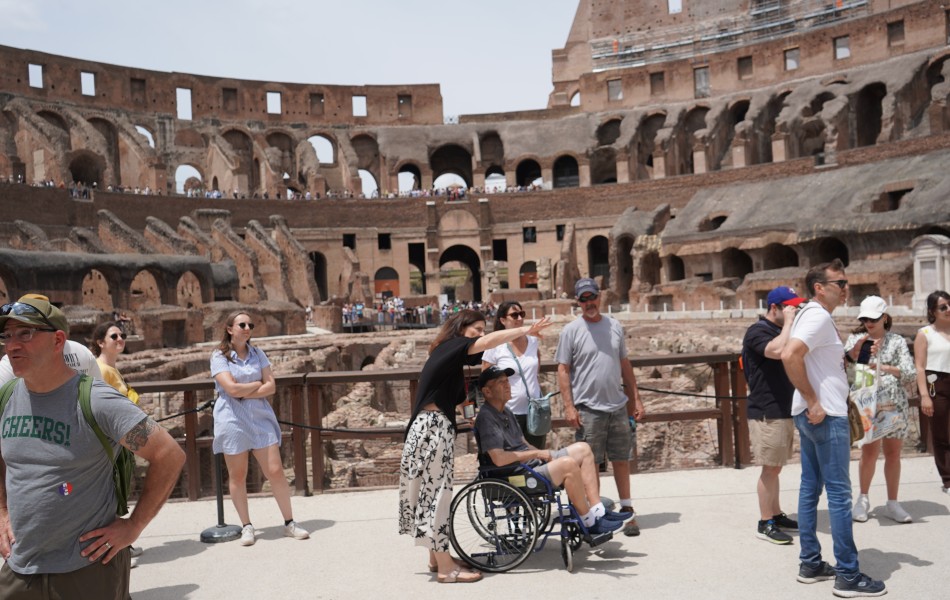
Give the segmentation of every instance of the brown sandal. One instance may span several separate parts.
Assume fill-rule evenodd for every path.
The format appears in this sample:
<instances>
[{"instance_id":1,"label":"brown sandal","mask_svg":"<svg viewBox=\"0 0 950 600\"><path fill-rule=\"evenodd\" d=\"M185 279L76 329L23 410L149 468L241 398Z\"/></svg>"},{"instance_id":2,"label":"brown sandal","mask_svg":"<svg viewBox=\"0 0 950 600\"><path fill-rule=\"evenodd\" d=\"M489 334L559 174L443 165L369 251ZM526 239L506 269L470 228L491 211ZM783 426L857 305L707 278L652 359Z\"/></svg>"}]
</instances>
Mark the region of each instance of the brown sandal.
<instances>
[{"instance_id":1,"label":"brown sandal","mask_svg":"<svg viewBox=\"0 0 950 600\"><path fill-rule=\"evenodd\" d=\"M475 571L462 571L461 567L456 567L449 575L439 575L437 579L439 583L469 583L478 581L482 579L482 575L481 572Z\"/></svg>"}]
</instances>

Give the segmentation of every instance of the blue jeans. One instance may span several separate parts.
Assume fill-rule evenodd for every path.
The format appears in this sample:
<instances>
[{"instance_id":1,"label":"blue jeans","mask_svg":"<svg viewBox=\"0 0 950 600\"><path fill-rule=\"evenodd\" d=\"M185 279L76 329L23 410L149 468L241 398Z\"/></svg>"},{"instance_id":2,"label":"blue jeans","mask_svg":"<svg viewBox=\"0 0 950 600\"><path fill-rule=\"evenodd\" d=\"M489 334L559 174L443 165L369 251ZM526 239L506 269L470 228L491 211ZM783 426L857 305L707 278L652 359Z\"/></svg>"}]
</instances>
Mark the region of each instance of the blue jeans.
<instances>
[{"instance_id":1,"label":"blue jeans","mask_svg":"<svg viewBox=\"0 0 950 600\"><path fill-rule=\"evenodd\" d=\"M820 424L814 426L808 422L807 416L804 412L794 417L795 424L800 434L802 471L798 512L801 551L800 556L801 563L810 567L817 567L822 560L821 547L816 534L817 522L817 507L823 486L827 489L829 516L837 574L851 577L859 572L858 553L853 539L850 473L850 437L847 417L826 416Z\"/></svg>"}]
</instances>

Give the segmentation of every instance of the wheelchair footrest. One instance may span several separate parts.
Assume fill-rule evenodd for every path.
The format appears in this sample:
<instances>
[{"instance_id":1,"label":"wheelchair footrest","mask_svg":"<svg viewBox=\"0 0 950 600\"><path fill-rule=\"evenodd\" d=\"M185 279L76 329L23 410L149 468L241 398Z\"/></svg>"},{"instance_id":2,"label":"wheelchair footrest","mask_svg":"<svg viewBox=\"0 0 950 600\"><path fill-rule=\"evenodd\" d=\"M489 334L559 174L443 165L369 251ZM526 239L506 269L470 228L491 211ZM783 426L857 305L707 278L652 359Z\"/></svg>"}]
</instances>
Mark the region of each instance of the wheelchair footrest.
<instances>
[{"instance_id":1,"label":"wheelchair footrest","mask_svg":"<svg viewBox=\"0 0 950 600\"><path fill-rule=\"evenodd\" d=\"M613 532L607 532L605 533L585 536L585 540L591 547L595 547L604 543L611 540L613 536Z\"/></svg>"}]
</instances>

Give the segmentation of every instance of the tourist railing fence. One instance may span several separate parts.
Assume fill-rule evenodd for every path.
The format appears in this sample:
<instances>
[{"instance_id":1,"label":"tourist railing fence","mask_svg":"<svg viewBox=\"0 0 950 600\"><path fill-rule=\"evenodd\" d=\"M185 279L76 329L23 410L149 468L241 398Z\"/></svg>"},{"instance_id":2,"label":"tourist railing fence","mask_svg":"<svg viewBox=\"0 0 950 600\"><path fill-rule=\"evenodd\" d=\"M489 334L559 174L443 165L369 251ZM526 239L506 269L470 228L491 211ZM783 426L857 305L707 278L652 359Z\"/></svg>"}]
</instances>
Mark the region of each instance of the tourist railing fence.
<instances>
[{"instance_id":1,"label":"tourist railing fence","mask_svg":"<svg viewBox=\"0 0 950 600\"><path fill-rule=\"evenodd\" d=\"M364 382L407 382L409 398L414 399L421 368L336 372L315 372L275 376L278 394L289 399L290 415L278 414L282 427L285 461L293 471L293 480L297 494L323 493L329 487L325 471L325 442L333 440L381 440L398 445L403 443L404 427L348 428L328 427L324 407L332 404L324 397L341 387ZM738 468L751 462L746 403L746 382L739 368L738 353L706 353L631 357L630 362L636 368L706 365L711 369L712 394L683 392L649 387L650 379L640 377L639 385L642 397L649 407L651 395L709 398L709 407L657 412L648 410L642 423L715 420L718 465ZM158 407L164 407L163 399L178 393L183 394L182 411L168 418L160 408L154 415L158 420L175 422L176 440L186 453L186 463L175 496L196 500L213 494L213 464L210 410L214 387L212 380L140 382L134 384L140 394L159 394ZM542 373L557 372L557 363L543 362L540 369ZM921 440L928 440L925 420L921 418ZM553 419L554 428L567 427L565 419ZM639 470L635 456L631 466L633 473ZM476 376L479 368L470 368L469 375Z\"/></svg>"}]
</instances>

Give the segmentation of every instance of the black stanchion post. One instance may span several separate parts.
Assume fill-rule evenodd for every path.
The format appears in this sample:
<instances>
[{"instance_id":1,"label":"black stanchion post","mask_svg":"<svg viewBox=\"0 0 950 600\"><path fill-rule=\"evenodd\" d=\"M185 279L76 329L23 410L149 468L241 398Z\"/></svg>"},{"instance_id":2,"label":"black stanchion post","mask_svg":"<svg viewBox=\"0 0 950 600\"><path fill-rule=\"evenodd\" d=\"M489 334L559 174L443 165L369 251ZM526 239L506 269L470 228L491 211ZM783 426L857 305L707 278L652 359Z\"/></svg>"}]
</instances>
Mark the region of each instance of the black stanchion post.
<instances>
[{"instance_id":1,"label":"black stanchion post","mask_svg":"<svg viewBox=\"0 0 950 600\"><path fill-rule=\"evenodd\" d=\"M224 522L222 457L219 452L214 455L216 482L216 496L218 523L214 526L208 528L202 531L200 538L202 542L209 543L215 543L226 542L238 539L241 535L241 527L236 525L228 525Z\"/></svg>"}]
</instances>

